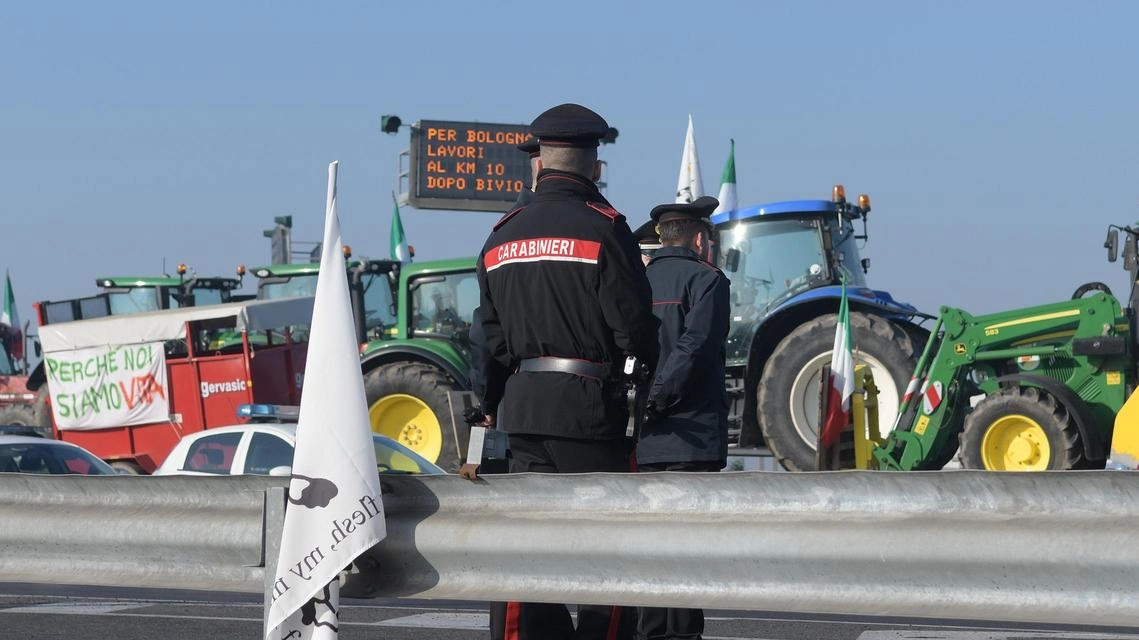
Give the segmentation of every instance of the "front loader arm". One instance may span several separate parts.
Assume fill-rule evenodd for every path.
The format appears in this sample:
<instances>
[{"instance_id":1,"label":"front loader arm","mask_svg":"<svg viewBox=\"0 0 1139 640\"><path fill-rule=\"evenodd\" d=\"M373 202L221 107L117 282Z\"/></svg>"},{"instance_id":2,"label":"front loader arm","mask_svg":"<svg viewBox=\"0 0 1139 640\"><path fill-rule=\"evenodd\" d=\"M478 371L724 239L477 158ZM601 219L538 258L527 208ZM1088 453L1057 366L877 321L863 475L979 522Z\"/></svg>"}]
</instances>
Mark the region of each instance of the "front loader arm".
<instances>
[{"instance_id":1,"label":"front loader arm","mask_svg":"<svg viewBox=\"0 0 1139 640\"><path fill-rule=\"evenodd\" d=\"M997 378L1016 371L1017 358L1073 357L1073 339L1115 336L1121 311L1118 302L1112 297L1101 293L1087 298L975 317L960 309L943 307L899 411L898 421L882 446L874 448L873 455L880 469L897 470L923 470L939 468L957 446L957 436L971 407L970 398L978 393L993 393L1000 387Z\"/></svg>"}]
</instances>

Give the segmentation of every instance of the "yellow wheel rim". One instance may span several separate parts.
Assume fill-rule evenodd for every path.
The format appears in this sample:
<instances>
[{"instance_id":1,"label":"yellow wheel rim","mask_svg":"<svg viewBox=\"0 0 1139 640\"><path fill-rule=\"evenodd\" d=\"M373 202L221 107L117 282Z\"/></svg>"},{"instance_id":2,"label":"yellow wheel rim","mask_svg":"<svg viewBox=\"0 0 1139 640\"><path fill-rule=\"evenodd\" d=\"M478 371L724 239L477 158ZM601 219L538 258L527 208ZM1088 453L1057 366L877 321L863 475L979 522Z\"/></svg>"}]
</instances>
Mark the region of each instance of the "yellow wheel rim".
<instances>
[{"instance_id":1,"label":"yellow wheel rim","mask_svg":"<svg viewBox=\"0 0 1139 640\"><path fill-rule=\"evenodd\" d=\"M1045 431L1038 422L1024 415L1010 415L999 418L988 427L982 441L982 459L985 469L1003 471L1042 471L1047 469L1051 458L1050 447Z\"/></svg>"},{"instance_id":2,"label":"yellow wheel rim","mask_svg":"<svg viewBox=\"0 0 1139 640\"><path fill-rule=\"evenodd\" d=\"M432 409L421 399L405 394L393 394L381 398L370 406L369 414L373 432L386 436L403 444L428 460L434 462L438 460L442 446L442 428Z\"/></svg>"}]
</instances>

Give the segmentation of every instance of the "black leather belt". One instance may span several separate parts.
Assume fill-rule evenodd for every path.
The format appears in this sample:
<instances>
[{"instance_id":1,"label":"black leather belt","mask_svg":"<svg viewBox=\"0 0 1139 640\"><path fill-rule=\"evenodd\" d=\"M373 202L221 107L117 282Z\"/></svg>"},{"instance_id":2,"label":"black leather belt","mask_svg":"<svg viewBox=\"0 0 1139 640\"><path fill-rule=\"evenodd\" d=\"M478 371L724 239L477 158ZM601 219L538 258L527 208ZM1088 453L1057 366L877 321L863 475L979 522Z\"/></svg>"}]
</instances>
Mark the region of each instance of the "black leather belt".
<instances>
[{"instance_id":1,"label":"black leather belt","mask_svg":"<svg viewBox=\"0 0 1139 640\"><path fill-rule=\"evenodd\" d=\"M563 373L602 380L605 376L605 366L599 363L583 360L555 357L540 357L521 360L518 368L519 372L552 372Z\"/></svg>"}]
</instances>

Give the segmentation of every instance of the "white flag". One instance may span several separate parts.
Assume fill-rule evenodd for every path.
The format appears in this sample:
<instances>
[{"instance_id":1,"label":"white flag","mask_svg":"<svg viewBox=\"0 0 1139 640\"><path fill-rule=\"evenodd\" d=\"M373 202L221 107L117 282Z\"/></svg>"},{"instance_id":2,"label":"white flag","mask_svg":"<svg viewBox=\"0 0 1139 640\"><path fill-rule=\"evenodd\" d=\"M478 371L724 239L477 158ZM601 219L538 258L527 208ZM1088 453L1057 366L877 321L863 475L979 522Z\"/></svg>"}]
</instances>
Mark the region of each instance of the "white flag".
<instances>
[{"instance_id":1,"label":"white flag","mask_svg":"<svg viewBox=\"0 0 1139 640\"><path fill-rule=\"evenodd\" d=\"M704 195L692 120L690 114L677 186L676 203L690 203Z\"/></svg>"},{"instance_id":2,"label":"white flag","mask_svg":"<svg viewBox=\"0 0 1139 640\"><path fill-rule=\"evenodd\" d=\"M338 576L356 557L385 538L386 529L367 405L363 387L336 206L337 162L330 163L325 230L306 364L307 373L300 408L293 465L275 580L268 595L272 600L264 631L266 640L336 638L338 627Z\"/></svg>"}]
</instances>

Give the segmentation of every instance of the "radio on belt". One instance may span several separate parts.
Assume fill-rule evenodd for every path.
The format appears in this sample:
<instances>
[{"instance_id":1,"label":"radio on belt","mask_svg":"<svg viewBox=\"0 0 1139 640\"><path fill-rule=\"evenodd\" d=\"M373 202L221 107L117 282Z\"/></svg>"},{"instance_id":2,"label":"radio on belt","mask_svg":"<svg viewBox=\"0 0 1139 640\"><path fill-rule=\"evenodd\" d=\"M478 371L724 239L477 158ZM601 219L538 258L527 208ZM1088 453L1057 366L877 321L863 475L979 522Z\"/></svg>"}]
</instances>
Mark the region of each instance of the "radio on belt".
<instances>
[{"instance_id":1,"label":"radio on belt","mask_svg":"<svg viewBox=\"0 0 1139 640\"><path fill-rule=\"evenodd\" d=\"M483 459L505 459L507 455L508 435L504 432L479 426L472 426L470 430L467 463L476 465L481 464Z\"/></svg>"}]
</instances>

